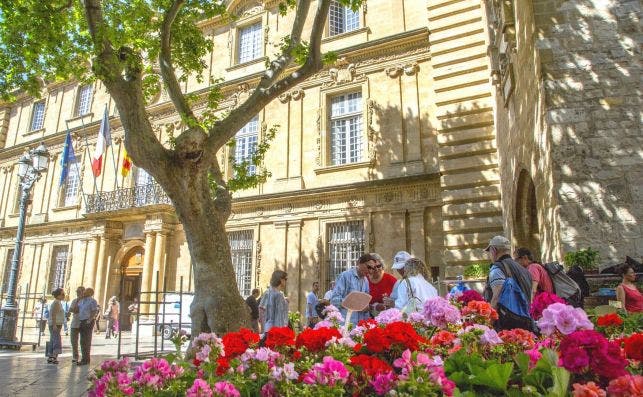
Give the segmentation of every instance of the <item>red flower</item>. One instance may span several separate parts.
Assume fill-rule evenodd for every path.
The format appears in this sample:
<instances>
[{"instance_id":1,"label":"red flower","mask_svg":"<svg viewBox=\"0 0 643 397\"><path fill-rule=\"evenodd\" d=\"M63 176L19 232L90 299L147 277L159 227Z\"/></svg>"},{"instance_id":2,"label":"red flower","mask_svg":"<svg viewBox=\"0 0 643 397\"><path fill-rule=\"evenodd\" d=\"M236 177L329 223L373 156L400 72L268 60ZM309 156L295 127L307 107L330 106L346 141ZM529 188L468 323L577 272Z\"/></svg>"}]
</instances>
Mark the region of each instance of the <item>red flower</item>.
<instances>
[{"instance_id":1,"label":"red flower","mask_svg":"<svg viewBox=\"0 0 643 397\"><path fill-rule=\"evenodd\" d=\"M393 371L392 367L386 362L374 356L362 354L350 358L350 361L352 365L357 367L361 367L364 372L367 376L372 377L380 373L387 373Z\"/></svg>"},{"instance_id":2,"label":"red flower","mask_svg":"<svg viewBox=\"0 0 643 397\"><path fill-rule=\"evenodd\" d=\"M259 335L246 328L242 328L239 332L233 332L225 334L222 338L222 341L224 345L224 350L226 358L231 359L244 353L249 347L258 343L260 339Z\"/></svg>"},{"instance_id":3,"label":"red flower","mask_svg":"<svg viewBox=\"0 0 643 397\"><path fill-rule=\"evenodd\" d=\"M378 325L377 321L374 319L371 318L367 319L363 319L358 321L358 326L364 327L366 328L370 328Z\"/></svg>"},{"instance_id":4,"label":"red flower","mask_svg":"<svg viewBox=\"0 0 643 397\"><path fill-rule=\"evenodd\" d=\"M308 328L298 335L296 339L296 345L298 348L303 346L308 350L312 352L317 352L326 349L326 343L334 337L338 339L342 337L341 333L335 328L322 327L318 329L314 329Z\"/></svg>"},{"instance_id":5,"label":"red flower","mask_svg":"<svg viewBox=\"0 0 643 397\"><path fill-rule=\"evenodd\" d=\"M201 361L195 358L193 360L193 364L196 368L197 367L201 364Z\"/></svg>"},{"instance_id":6,"label":"red flower","mask_svg":"<svg viewBox=\"0 0 643 397\"><path fill-rule=\"evenodd\" d=\"M621 355L620 347L615 342L610 342L599 332L592 330L582 330L573 332L562 340L559 348L562 365L571 372L580 373L587 371L588 367L596 374L611 379L626 374L627 361Z\"/></svg>"},{"instance_id":7,"label":"red flower","mask_svg":"<svg viewBox=\"0 0 643 397\"><path fill-rule=\"evenodd\" d=\"M294 350L292 357L294 361L296 361L300 359L302 355L300 351L296 350L295 352Z\"/></svg>"},{"instance_id":8,"label":"red flower","mask_svg":"<svg viewBox=\"0 0 643 397\"><path fill-rule=\"evenodd\" d=\"M276 347L285 346L294 346L295 342L295 335L293 330L287 327L272 327L267 333L265 344L266 347L273 349Z\"/></svg>"},{"instance_id":9,"label":"red flower","mask_svg":"<svg viewBox=\"0 0 643 397\"><path fill-rule=\"evenodd\" d=\"M607 390L610 396L634 397L643 395L643 376L639 375L634 375L628 374L612 380L609 383Z\"/></svg>"},{"instance_id":10,"label":"red flower","mask_svg":"<svg viewBox=\"0 0 643 397\"><path fill-rule=\"evenodd\" d=\"M530 349L534 347L535 343L534 338L534 334L524 329L517 328L510 330L502 330L498 335L505 343L510 344L515 344L520 346L526 349Z\"/></svg>"},{"instance_id":11,"label":"red flower","mask_svg":"<svg viewBox=\"0 0 643 397\"><path fill-rule=\"evenodd\" d=\"M362 349L362 344L358 343L353 347L353 351L356 353L359 353Z\"/></svg>"},{"instance_id":12,"label":"red flower","mask_svg":"<svg viewBox=\"0 0 643 397\"><path fill-rule=\"evenodd\" d=\"M230 367L228 360L224 357L221 357L217 359L217 364L216 375L221 376L225 374Z\"/></svg>"},{"instance_id":13,"label":"red flower","mask_svg":"<svg viewBox=\"0 0 643 397\"><path fill-rule=\"evenodd\" d=\"M643 361L643 333L636 333L624 339L624 347L625 353L627 358L634 360Z\"/></svg>"},{"instance_id":14,"label":"red flower","mask_svg":"<svg viewBox=\"0 0 643 397\"><path fill-rule=\"evenodd\" d=\"M371 352L377 353L396 348L403 350L409 349L413 351L417 350L420 342L426 342L417 333L411 324L404 322L394 322L386 325L386 328L377 327L366 331L364 335L364 343Z\"/></svg>"},{"instance_id":15,"label":"red flower","mask_svg":"<svg viewBox=\"0 0 643 397\"><path fill-rule=\"evenodd\" d=\"M472 301L484 301L484 298L477 291L473 290L466 290L456 300L464 305L466 305Z\"/></svg>"},{"instance_id":16,"label":"red flower","mask_svg":"<svg viewBox=\"0 0 643 397\"><path fill-rule=\"evenodd\" d=\"M598 317L597 321L597 325L603 327L615 326L619 326L623 324L623 320L618 314L614 313L611 313Z\"/></svg>"},{"instance_id":17,"label":"red flower","mask_svg":"<svg viewBox=\"0 0 643 397\"><path fill-rule=\"evenodd\" d=\"M444 330L441 330L431 338L431 344L435 345L439 345L448 346L452 345L454 340L456 339L456 335L448 331Z\"/></svg>"}]
</instances>

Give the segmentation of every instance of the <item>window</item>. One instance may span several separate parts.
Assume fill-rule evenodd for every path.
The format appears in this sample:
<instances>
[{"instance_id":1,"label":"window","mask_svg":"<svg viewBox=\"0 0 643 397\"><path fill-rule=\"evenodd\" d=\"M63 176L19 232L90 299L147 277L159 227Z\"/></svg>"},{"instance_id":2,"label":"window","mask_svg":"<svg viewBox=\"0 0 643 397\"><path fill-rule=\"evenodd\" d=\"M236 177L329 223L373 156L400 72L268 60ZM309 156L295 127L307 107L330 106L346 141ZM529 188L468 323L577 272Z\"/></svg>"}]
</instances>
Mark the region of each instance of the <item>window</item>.
<instances>
[{"instance_id":1,"label":"window","mask_svg":"<svg viewBox=\"0 0 643 397\"><path fill-rule=\"evenodd\" d=\"M1 293L7 293L9 286L9 279L11 270L12 262L14 251L14 249L9 249L7 252L4 271L3 273L2 286Z\"/></svg>"},{"instance_id":2,"label":"window","mask_svg":"<svg viewBox=\"0 0 643 397\"><path fill-rule=\"evenodd\" d=\"M67 177L65 181L64 195L62 199L62 204L64 207L73 206L77 204L77 199L78 193L80 186L80 178L79 169L80 165L78 159L74 162L70 162Z\"/></svg>"},{"instance_id":3,"label":"window","mask_svg":"<svg viewBox=\"0 0 643 397\"><path fill-rule=\"evenodd\" d=\"M54 246L52 254L52 263L50 269L50 284L51 290L58 288L64 288L66 274L68 261L68 246Z\"/></svg>"},{"instance_id":4,"label":"window","mask_svg":"<svg viewBox=\"0 0 643 397\"><path fill-rule=\"evenodd\" d=\"M144 169L139 167L136 171L135 188L135 198L136 206L142 206L154 203L154 180L152 176Z\"/></svg>"},{"instance_id":5,"label":"window","mask_svg":"<svg viewBox=\"0 0 643 397\"><path fill-rule=\"evenodd\" d=\"M351 10L351 8L340 4L336 1L331 1L329 13L329 35L332 36L353 31L359 28L359 13Z\"/></svg>"},{"instance_id":6,"label":"window","mask_svg":"<svg viewBox=\"0 0 643 397\"><path fill-rule=\"evenodd\" d=\"M339 274L355 265L357 261L364 251L364 229L362 221L352 221L350 222L335 223L328 225L328 251L329 273L329 280L335 280Z\"/></svg>"},{"instance_id":7,"label":"window","mask_svg":"<svg viewBox=\"0 0 643 397\"><path fill-rule=\"evenodd\" d=\"M249 296L251 293L252 256L253 238L253 230L244 230L242 231L229 232L228 236L231 252L231 256L233 267L235 271L238 288L240 293L244 298Z\"/></svg>"},{"instance_id":8,"label":"window","mask_svg":"<svg viewBox=\"0 0 643 397\"><path fill-rule=\"evenodd\" d=\"M34 103L33 105L31 121L30 131L34 131L42 129L44 124L45 108L45 101L43 100Z\"/></svg>"},{"instance_id":9,"label":"window","mask_svg":"<svg viewBox=\"0 0 643 397\"><path fill-rule=\"evenodd\" d=\"M258 140L258 128L259 122L258 116L256 116L251 120L240 130L235 134L235 147L234 160L237 165L245 161L250 162L254 153L255 152ZM253 164L248 164L247 169L248 175L255 175L256 171L256 166Z\"/></svg>"},{"instance_id":10,"label":"window","mask_svg":"<svg viewBox=\"0 0 643 397\"><path fill-rule=\"evenodd\" d=\"M356 92L339 95L331 98L331 107L330 124L331 132L330 136L331 152L331 161L332 165L338 165L359 162L362 158L362 143L363 139L362 128L362 101L361 92Z\"/></svg>"},{"instance_id":11,"label":"window","mask_svg":"<svg viewBox=\"0 0 643 397\"><path fill-rule=\"evenodd\" d=\"M238 63L245 63L261 57L262 53L262 27L261 22L239 29L238 38L239 45L238 46Z\"/></svg>"},{"instance_id":12,"label":"window","mask_svg":"<svg viewBox=\"0 0 643 397\"><path fill-rule=\"evenodd\" d=\"M77 97L76 102L75 112L75 116L81 116L86 114L90 112L92 95L92 89L91 85L84 85L79 88Z\"/></svg>"}]
</instances>

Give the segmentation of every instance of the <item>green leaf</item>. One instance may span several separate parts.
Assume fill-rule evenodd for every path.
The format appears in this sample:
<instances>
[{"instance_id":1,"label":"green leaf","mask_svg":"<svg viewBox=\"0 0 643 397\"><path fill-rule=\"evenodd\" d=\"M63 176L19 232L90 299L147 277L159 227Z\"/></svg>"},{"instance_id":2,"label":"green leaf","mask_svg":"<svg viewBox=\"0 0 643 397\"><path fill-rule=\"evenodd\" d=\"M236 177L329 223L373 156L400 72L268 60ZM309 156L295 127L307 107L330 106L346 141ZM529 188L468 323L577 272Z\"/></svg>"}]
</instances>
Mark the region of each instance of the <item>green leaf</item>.
<instances>
[{"instance_id":1,"label":"green leaf","mask_svg":"<svg viewBox=\"0 0 643 397\"><path fill-rule=\"evenodd\" d=\"M485 369L474 374L474 377L472 383L494 389L500 391L506 391L508 382L510 378L513 368L513 363L505 363L503 364L494 364Z\"/></svg>"},{"instance_id":2,"label":"green leaf","mask_svg":"<svg viewBox=\"0 0 643 397\"><path fill-rule=\"evenodd\" d=\"M570 374L565 368L559 367L554 367L551 372L553 380L553 385L548 391L550 392L546 395L549 397L566 397L569 385L570 379Z\"/></svg>"}]
</instances>

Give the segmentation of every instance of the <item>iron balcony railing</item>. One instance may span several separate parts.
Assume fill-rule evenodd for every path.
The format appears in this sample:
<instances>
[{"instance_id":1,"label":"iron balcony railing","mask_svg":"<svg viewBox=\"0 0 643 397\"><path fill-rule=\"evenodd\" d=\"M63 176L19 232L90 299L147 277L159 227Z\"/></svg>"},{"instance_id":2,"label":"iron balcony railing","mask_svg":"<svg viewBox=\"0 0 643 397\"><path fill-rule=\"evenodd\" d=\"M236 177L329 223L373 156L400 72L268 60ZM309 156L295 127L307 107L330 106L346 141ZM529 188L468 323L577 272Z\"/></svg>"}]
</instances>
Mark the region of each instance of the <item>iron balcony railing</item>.
<instances>
[{"instance_id":1,"label":"iron balcony railing","mask_svg":"<svg viewBox=\"0 0 643 397\"><path fill-rule=\"evenodd\" d=\"M161 204L167 204L171 205L171 201L163 190L161 186L155 183L129 188L123 188L107 192L102 192L91 195L86 195L86 213L95 213L128 209Z\"/></svg>"}]
</instances>

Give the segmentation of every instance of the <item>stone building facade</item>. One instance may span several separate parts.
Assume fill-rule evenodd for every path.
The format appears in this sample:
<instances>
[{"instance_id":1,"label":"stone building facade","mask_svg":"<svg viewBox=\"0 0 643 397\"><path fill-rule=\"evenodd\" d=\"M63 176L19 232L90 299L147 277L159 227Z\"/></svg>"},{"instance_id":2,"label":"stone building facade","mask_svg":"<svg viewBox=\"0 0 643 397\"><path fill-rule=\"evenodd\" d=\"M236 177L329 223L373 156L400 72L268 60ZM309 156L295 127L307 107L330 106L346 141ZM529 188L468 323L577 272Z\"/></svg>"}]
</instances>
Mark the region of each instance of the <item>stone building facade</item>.
<instances>
[{"instance_id":1,"label":"stone building facade","mask_svg":"<svg viewBox=\"0 0 643 397\"><path fill-rule=\"evenodd\" d=\"M474 0L433 0L429 1L367 0L356 14L335 4L322 43L322 51L336 50L339 60L272 102L237 134L236 144L218 154L229 176L231 159L247 156L249 148L276 125L278 131L264 162L273 175L257 188L236 192L228 228L239 289L245 297L255 286L264 290L274 269L287 269L291 309L303 309L312 281L321 281L323 290L337 273L350 266L362 252L378 252L388 260L401 249L426 260L436 279L460 274L462 266L486 259L483 249L491 236L505 232L521 243L514 222L516 187L520 172L515 164L522 163L536 184L538 239L532 240L550 257L559 257L569 238L581 246L585 242L567 228L566 185L560 182L565 169L557 161L570 155L570 144L563 145L552 119L581 116L547 106L554 93L545 87L562 81L540 79L543 62L522 61L530 56L543 55L532 31L528 45L516 45L510 63L526 68L524 73L514 66L514 85L508 108L495 81L507 71L494 66L495 21L489 15L498 5ZM185 236L168 199L144 170L135 168L126 178L119 173L123 154L123 131L111 101L100 81L88 86L66 81L45 86L40 99L21 97L16 102L0 104L0 249L3 289L6 283L17 226L17 161L24 151L44 141L52 154L49 170L35 186L28 216L19 288L40 293L59 285L72 292L78 285L94 286L100 304L122 289L127 301L143 291L192 289L190 258ZM292 16L280 17L275 0L230 2L230 11L239 17L232 24L214 20L201 25L215 47L205 61L212 77L223 77L221 110L230 109L248 97L280 37L288 34ZM184 127L164 91L147 108L161 142L170 142ZM109 110L113 144L105 154L103 175L94 180L90 162L104 108ZM60 187L61 156L67 129L71 130L78 164ZM631 197L630 221L640 215L640 204L635 203L638 192L615 182L611 189ZM189 78L184 91L202 95L208 91L208 79ZM609 111L604 122L637 128L638 119L613 117ZM640 176L640 164L620 164L624 178ZM534 18L535 14L517 6L515 20ZM629 100L611 98L609 106L630 106ZM594 161L605 162L626 160L605 158L597 150ZM602 147L589 136L587 151ZM600 135L598 124L586 122L585 127ZM550 50L546 58L550 64L560 63ZM613 222L612 228L629 227L627 222ZM205 107L205 101L196 104L198 114ZM554 91L566 101L566 91ZM584 202L589 211L600 207ZM619 141L625 151L634 148ZM630 248L615 244L614 250Z\"/></svg>"},{"instance_id":2,"label":"stone building facade","mask_svg":"<svg viewBox=\"0 0 643 397\"><path fill-rule=\"evenodd\" d=\"M625 255L642 258L643 250L641 187L643 183L643 134L641 130L641 32L640 28L641 6L639 1L485 0L490 47L490 60L495 91L495 119L503 201L504 228L516 244L537 247L544 260L560 259L565 252L590 247L599 250L603 266L623 262Z\"/></svg>"}]
</instances>

